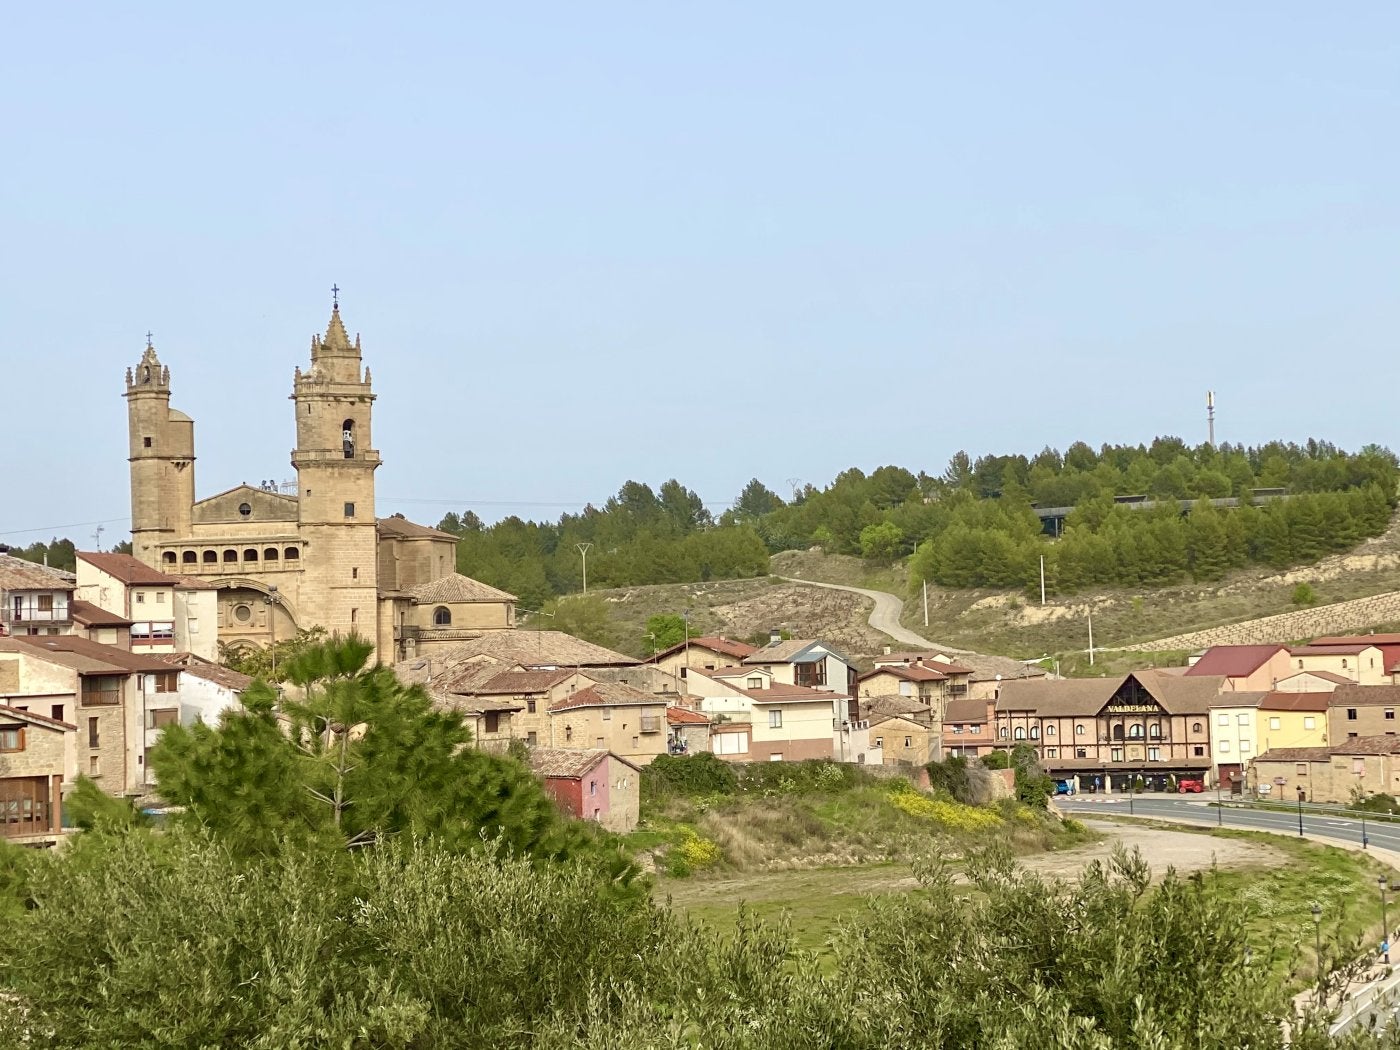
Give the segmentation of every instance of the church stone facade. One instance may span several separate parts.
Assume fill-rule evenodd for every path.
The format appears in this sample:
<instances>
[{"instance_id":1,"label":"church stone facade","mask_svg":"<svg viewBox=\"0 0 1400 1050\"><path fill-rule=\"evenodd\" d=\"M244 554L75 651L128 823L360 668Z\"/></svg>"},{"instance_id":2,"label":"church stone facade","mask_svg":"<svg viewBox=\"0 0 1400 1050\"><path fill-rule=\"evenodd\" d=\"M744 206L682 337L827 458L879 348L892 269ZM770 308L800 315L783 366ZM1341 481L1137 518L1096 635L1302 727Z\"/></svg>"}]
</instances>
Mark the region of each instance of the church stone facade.
<instances>
[{"instance_id":1,"label":"church stone facade","mask_svg":"<svg viewBox=\"0 0 1400 1050\"><path fill-rule=\"evenodd\" d=\"M129 422L133 555L144 563L174 576L191 576L217 587L219 641L235 646L262 646L292 637L298 629L321 625L334 634L358 633L376 644L380 659L389 662L514 626L514 597L455 573L455 536L396 517L376 519L374 473L382 461L372 442L373 394L369 369L362 364L359 336L350 341L336 304L324 337L312 336L310 370L296 369L293 384L296 442L290 461L296 472L296 495L245 484L202 500L195 499L194 421L170 405L170 372L149 342L138 364L125 375Z\"/></svg>"}]
</instances>

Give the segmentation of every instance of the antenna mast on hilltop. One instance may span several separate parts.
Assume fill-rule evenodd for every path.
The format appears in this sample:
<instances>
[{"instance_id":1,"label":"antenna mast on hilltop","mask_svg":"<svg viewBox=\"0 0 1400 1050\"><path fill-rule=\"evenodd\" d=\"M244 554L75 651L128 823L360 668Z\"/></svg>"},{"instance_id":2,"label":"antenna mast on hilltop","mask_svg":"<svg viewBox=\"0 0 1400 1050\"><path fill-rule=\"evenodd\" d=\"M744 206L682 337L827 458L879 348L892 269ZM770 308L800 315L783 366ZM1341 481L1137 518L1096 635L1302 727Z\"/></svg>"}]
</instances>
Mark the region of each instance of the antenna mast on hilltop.
<instances>
[{"instance_id":1,"label":"antenna mast on hilltop","mask_svg":"<svg viewBox=\"0 0 1400 1050\"><path fill-rule=\"evenodd\" d=\"M1214 392L1208 390L1206 401L1208 420L1208 444L1213 448L1215 447L1214 426L1215 405Z\"/></svg>"},{"instance_id":2,"label":"antenna mast on hilltop","mask_svg":"<svg viewBox=\"0 0 1400 1050\"><path fill-rule=\"evenodd\" d=\"M100 536L105 529L102 524L98 524L95 529L92 535L93 537L94 551L100 552Z\"/></svg>"}]
</instances>

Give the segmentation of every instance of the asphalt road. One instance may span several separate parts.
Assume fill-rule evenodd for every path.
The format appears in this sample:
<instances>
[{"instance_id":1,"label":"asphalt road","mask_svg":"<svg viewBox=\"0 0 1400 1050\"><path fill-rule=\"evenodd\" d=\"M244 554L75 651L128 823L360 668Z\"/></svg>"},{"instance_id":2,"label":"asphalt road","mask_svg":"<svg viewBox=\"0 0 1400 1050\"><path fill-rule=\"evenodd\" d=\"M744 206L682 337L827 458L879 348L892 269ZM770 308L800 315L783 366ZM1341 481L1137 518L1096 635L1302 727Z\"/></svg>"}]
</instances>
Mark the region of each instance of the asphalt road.
<instances>
[{"instance_id":1,"label":"asphalt road","mask_svg":"<svg viewBox=\"0 0 1400 1050\"><path fill-rule=\"evenodd\" d=\"M805 585L852 592L873 599L874 608L869 618L871 627L901 643L925 649L936 649L947 652L963 653L972 651L933 642L902 626L900 620L903 604L899 597L891 593L876 590L789 577L779 577L788 581Z\"/></svg>"},{"instance_id":2,"label":"asphalt road","mask_svg":"<svg viewBox=\"0 0 1400 1050\"><path fill-rule=\"evenodd\" d=\"M1210 826L1222 822L1224 827L1297 835L1299 826L1297 811L1284 812L1231 807L1227 804L1222 810L1209 804L1213 799L1209 794L1192 796L1137 796L1130 802L1127 796L1109 795L1057 797L1054 802L1062 811L1086 814L1129 814L1146 817L1165 817ZM1310 811L1304 808L1303 827L1307 835L1355 844L1362 842L1362 823L1360 819ZM1400 852L1400 824L1382 823L1366 820L1365 833L1370 844L1376 847Z\"/></svg>"}]
</instances>

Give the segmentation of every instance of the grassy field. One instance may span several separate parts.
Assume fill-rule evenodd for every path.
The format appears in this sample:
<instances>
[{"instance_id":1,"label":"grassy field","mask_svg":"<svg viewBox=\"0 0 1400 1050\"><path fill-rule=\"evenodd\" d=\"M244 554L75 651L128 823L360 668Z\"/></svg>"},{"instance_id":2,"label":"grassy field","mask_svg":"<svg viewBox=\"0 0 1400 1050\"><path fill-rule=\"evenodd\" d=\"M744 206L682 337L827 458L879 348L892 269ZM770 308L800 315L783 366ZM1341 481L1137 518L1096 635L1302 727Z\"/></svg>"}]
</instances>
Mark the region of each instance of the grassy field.
<instances>
[{"instance_id":1,"label":"grassy field","mask_svg":"<svg viewBox=\"0 0 1400 1050\"><path fill-rule=\"evenodd\" d=\"M1264 834L1234 831L1214 832L1163 825L1168 833L1186 833L1217 841L1223 852L1231 841L1265 847L1274 857L1270 864L1218 868L1201 873L1210 891L1236 904L1250 934L1255 964L1267 967L1277 981L1299 991L1316 979L1314 941L1320 931L1324 959L1350 960L1380 940L1380 905L1375 879L1388 870L1368 856ZM856 867L745 875L718 880L658 880L656 894L685 915L723 932L733 927L743 906L749 916L770 921L785 917L797 946L821 953L841 922L856 919L873 897L921 893L908 863L886 863ZM1071 849L1060 857L1066 877L1074 874L1076 855L1098 860L1104 848ZM1315 901L1323 910L1323 921L1316 931L1310 912ZM1393 902L1391 919L1400 918L1400 902Z\"/></svg>"}]
</instances>

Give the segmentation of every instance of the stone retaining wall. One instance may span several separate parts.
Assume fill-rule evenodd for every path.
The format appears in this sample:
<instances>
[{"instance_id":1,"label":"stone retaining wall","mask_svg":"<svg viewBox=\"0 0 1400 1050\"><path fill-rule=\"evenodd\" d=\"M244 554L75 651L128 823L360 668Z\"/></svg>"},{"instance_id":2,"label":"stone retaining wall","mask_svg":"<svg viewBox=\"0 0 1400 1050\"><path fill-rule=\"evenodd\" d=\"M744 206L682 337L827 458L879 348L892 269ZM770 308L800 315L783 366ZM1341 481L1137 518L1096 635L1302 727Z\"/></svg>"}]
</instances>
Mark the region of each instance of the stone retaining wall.
<instances>
[{"instance_id":1,"label":"stone retaining wall","mask_svg":"<svg viewBox=\"0 0 1400 1050\"><path fill-rule=\"evenodd\" d=\"M1119 647L1129 651L1195 650L1217 645L1233 645L1283 643L1329 634L1349 633L1378 624L1400 619L1400 590L1383 594L1269 616L1233 624L1181 634L1148 642Z\"/></svg>"}]
</instances>

